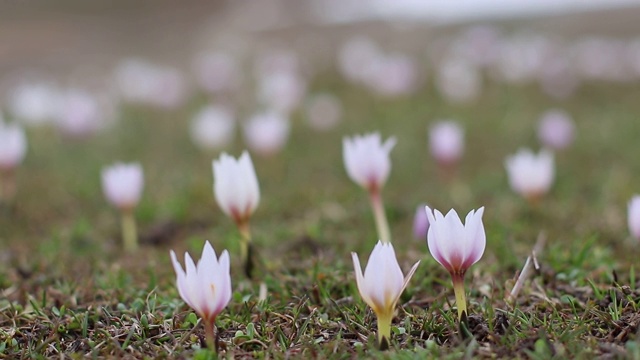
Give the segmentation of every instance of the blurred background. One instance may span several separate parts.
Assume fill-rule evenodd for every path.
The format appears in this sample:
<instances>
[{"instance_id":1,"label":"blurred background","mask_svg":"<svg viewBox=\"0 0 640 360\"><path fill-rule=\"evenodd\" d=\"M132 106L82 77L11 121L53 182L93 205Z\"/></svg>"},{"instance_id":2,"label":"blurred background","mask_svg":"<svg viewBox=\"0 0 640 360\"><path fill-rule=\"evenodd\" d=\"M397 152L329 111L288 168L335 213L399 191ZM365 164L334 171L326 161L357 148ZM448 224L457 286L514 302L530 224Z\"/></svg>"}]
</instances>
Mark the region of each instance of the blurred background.
<instances>
[{"instance_id":1,"label":"blurred background","mask_svg":"<svg viewBox=\"0 0 640 360\"><path fill-rule=\"evenodd\" d=\"M17 213L7 222L6 239L29 235L50 236L50 227L118 241L116 220L100 194L100 168L115 161L140 161L145 169L146 191L137 214L148 243L175 238L175 224L185 224L184 236L203 226L205 235L222 222L211 193L211 160L224 150L237 155L246 147L260 159L255 161L268 209L257 215L257 223L278 218L290 219L299 207L310 211L291 227L295 237L320 231L319 219L335 219L337 231L345 226L346 207L361 203L341 164L341 142L344 135L380 130L384 136L398 136L388 202L393 221L403 222L398 231L405 234L418 198L446 206L472 207L494 201L497 219L519 205L511 198L495 199L494 190L507 188L502 159L522 145L537 146L535 127L547 110L577 125L576 156L568 163L618 165L600 183L606 185L603 192L593 190L597 184L583 184L602 204L625 203L631 191L627 185L635 167L630 150L638 125L635 110L640 72L640 0L570 0L522 2L503 0L426 1L356 0L299 1L293 0L177 2L169 1L66 1L58 2L2 2L0 14L0 110L5 121L26 127L29 143L23 170L18 172ZM458 120L465 130L469 156L459 175L470 187L441 194L430 190L440 185L428 160L415 167L416 153L428 159L427 130L432 122L449 119ZM604 228L620 230L624 223L622 210L612 207ZM560 195L570 198L582 189L560 182ZM370 221L366 203L355 214ZM308 188L313 181L323 181L323 187ZM605 120L614 120L618 126L612 130ZM418 195L407 197L407 189L415 189ZM596 166L575 170L589 173Z\"/></svg>"}]
</instances>

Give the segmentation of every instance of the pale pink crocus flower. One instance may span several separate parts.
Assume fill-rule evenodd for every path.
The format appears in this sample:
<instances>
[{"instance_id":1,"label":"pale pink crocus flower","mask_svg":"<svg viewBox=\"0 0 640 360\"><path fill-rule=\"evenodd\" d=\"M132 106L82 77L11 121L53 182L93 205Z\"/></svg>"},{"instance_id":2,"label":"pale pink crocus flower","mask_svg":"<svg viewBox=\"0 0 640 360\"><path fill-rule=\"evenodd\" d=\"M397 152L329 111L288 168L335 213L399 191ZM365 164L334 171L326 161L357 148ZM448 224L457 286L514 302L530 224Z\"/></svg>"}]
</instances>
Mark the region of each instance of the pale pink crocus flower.
<instances>
[{"instance_id":1,"label":"pale pink crocus flower","mask_svg":"<svg viewBox=\"0 0 640 360\"><path fill-rule=\"evenodd\" d=\"M515 154L507 157L505 164L510 184L512 189L532 203L536 203L542 196L548 192L552 184L555 174L553 153L545 149L541 150L538 154L534 154L530 149L521 149Z\"/></svg>"},{"instance_id":2,"label":"pale pink crocus flower","mask_svg":"<svg viewBox=\"0 0 640 360\"><path fill-rule=\"evenodd\" d=\"M275 111L267 111L256 114L244 123L244 135L245 141L249 149L262 156L272 156L282 150L288 139L290 131L290 122L288 118Z\"/></svg>"},{"instance_id":3,"label":"pale pink crocus flower","mask_svg":"<svg viewBox=\"0 0 640 360\"><path fill-rule=\"evenodd\" d=\"M414 238L421 240L425 240L427 238L427 234L429 227L429 222L428 217L425 211L426 205L422 204L417 207L414 217L413 222L413 232Z\"/></svg>"},{"instance_id":4,"label":"pale pink crocus flower","mask_svg":"<svg viewBox=\"0 0 640 360\"><path fill-rule=\"evenodd\" d=\"M425 207L430 225L427 237L427 241L430 252L434 259L444 267L451 274L458 311L459 319L464 322L467 315L466 300L464 286L464 277L467 270L481 258L484 252L486 244L486 237L482 220L484 207L469 212L463 224L456 211L451 209L444 217L440 211Z\"/></svg>"},{"instance_id":5,"label":"pale pink crocus flower","mask_svg":"<svg viewBox=\"0 0 640 360\"><path fill-rule=\"evenodd\" d=\"M379 133L372 133L366 135L343 139L343 159L347 173L354 182L367 190L369 194L375 217L378 234L383 243L388 243L391 239L390 231L386 217L381 196L381 191L389 175L391 169L390 152L396 143L396 139L392 137L388 139L383 143Z\"/></svg>"},{"instance_id":6,"label":"pale pink crocus flower","mask_svg":"<svg viewBox=\"0 0 640 360\"><path fill-rule=\"evenodd\" d=\"M237 226L241 234L241 255L245 268L246 275L250 278L253 265L251 255L252 251L251 246L251 235L249 225L249 219L258 206L260 198L260 193L258 181L252 161L248 152L244 151L240 157L236 159L225 153L221 154L218 160L214 160L212 164L213 168L214 182L214 193L217 203L225 214L233 219Z\"/></svg>"},{"instance_id":7,"label":"pale pink crocus flower","mask_svg":"<svg viewBox=\"0 0 640 360\"><path fill-rule=\"evenodd\" d=\"M452 178L456 168L464 152L464 130L457 122L449 120L444 120L433 124L429 129L429 145L430 151L446 178Z\"/></svg>"},{"instance_id":8,"label":"pale pink crocus flower","mask_svg":"<svg viewBox=\"0 0 640 360\"><path fill-rule=\"evenodd\" d=\"M636 240L640 240L640 195L634 195L628 204L628 224L629 230L631 234Z\"/></svg>"},{"instance_id":9,"label":"pale pink crocus flower","mask_svg":"<svg viewBox=\"0 0 640 360\"><path fill-rule=\"evenodd\" d=\"M176 282L179 293L183 300L203 319L208 347L217 352L214 332L216 316L228 305L232 295L229 254L225 249L218 259L215 251L207 240L203 249L201 259L195 264L189 254L185 252L185 266L184 270L177 259L174 250L169 251L176 275Z\"/></svg>"},{"instance_id":10,"label":"pale pink crocus flower","mask_svg":"<svg viewBox=\"0 0 640 360\"><path fill-rule=\"evenodd\" d=\"M138 248L137 231L134 215L134 209L138 204L140 200L144 184L144 179L142 167L137 163L123 164L125 163L117 163L102 170L102 185L105 196L110 203L119 209L122 214L122 233L125 251L134 251Z\"/></svg>"},{"instance_id":11,"label":"pale pink crocus flower","mask_svg":"<svg viewBox=\"0 0 640 360\"><path fill-rule=\"evenodd\" d=\"M216 150L221 149L229 145L232 141L236 125L232 112L221 106L216 106L210 105L203 108L192 118L189 131L192 140L199 148L207 150Z\"/></svg>"},{"instance_id":12,"label":"pale pink crocus flower","mask_svg":"<svg viewBox=\"0 0 640 360\"><path fill-rule=\"evenodd\" d=\"M14 196L16 191L15 170L25 157L27 149L27 139L24 130L16 124L5 124L0 118L0 201L5 201L10 199Z\"/></svg>"},{"instance_id":13,"label":"pale pink crocus flower","mask_svg":"<svg viewBox=\"0 0 640 360\"><path fill-rule=\"evenodd\" d=\"M538 136L541 142L547 147L554 150L561 150L566 148L573 142L575 134L575 125L569 114L564 111L557 109L553 109L546 112L541 116L538 128Z\"/></svg>"},{"instance_id":14,"label":"pale pink crocus flower","mask_svg":"<svg viewBox=\"0 0 640 360\"><path fill-rule=\"evenodd\" d=\"M379 241L374 248L369 259L363 275L358 255L354 252L351 253L356 277L357 286L362 299L369 305L376 315L378 328L378 339L380 348L385 351L389 346L391 325L396 305L402 293L419 265L420 260L413 266L408 273L404 276L396 258L395 252L392 244Z\"/></svg>"}]
</instances>

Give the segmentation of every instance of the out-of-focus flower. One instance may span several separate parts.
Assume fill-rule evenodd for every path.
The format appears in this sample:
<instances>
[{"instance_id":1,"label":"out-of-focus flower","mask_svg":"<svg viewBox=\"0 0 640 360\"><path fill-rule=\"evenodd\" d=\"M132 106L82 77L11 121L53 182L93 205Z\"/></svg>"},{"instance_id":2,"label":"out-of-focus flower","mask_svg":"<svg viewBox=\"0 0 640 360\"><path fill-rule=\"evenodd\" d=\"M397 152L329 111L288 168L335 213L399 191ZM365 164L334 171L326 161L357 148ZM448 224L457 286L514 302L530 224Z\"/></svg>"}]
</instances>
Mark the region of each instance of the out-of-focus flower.
<instances>
[{"instance_id":1,"label":"out-of-focus flower","mask_svg":"<svg viewBox=\"0 0 640 360\"><path fill-rule=\"evenodd\" d=\"M38 126L53 120L57 114L58 108L58 90L53 84L45 82L25 82L12 89L9 99L9 110L13 117L22 122L28 125Z\"/></svg>"},{"instance_id":2,"label":"out-of-focus flower","mask_svg":"<svg viewBox=\"0 0 640 360\"><path fill-rule=\"evenodd\" d=\"M352 257L356 278L358 290L362 298L371 308L376 314L378 321L378 338L380 347L384 349L388 347L390 339L390 328L397 301L415 272L420 262L419 261L410 269L405 278L397 261L393 246L389 243L384 243L380 240L373 249L363 275L358 255L352 251Z\"/></svg>"},{"instance_id":3,"label":"out-of-focus flower","mask_svg":"<svg viewBox=\"0 0 640 360\"><path fill-rule=\"evenodd\" d=\"M475 100L478 96L482 86L481 77L477 68L469 62L461 58L454 57L446 60L442 63L438 69L436 80L436 84L438 91L442 94L444 98L453 103L467 103Z\"/></svg>"},{"instance_id":4,"label":"out-of-focus flower","mask_svg":"<svg viewBox=\"0 0 640 360\"><path fill-rule=\"evenodd\" d=\"M464 132L461 126L453 121L447 120L438 122L431 126L429 130L429 144L431 152L438 164L445 165L456 164L462 156L464 149Z\"/></svg>"},{"instance_id":5,"label":"out-of-focus flower","mask_svg":"<svg viewBox=\"0 0 640 360\"><path fill-rule=\"evenodd\" d=\"M520 149L516 154L508 157L505 162L505 166L508 174L510 184L513 190L532 202L536 201L541 197L548 192L552 184L554 176L554 154L547 150L542 149L538 155L534 154L530 149Z\"/></svg>"},{"instance_id":6,"label":"out-of-focus flower","mask_svg":"<svg viewBox=\"0 0 640 360\"><path fill-rule=\"evenodd\" d=\"M635 239L640 240L640 195L634 195L628 204L628 224L629 230L631 234Z\"/></svg>"},{"instance_id":7,"label":"out-of-focus flower","mask_svg":"<svg viewBox=\"0 0 640 360\"><path fill-rule=\"evenodd\" d=\"M24 130L16 124L5 124L0 120L0 172L6 172L11 171L20 164L26 155L27 145L27 139Z\"/></svg>"},{"instance_id":8,"label":"out-of-focus flower","mask_svg":"<svg viewBox=\"0 0 640 360\"><path fill-rule=\"evenodd\" d=\"M369 38L360 36L349 39L340 49L338 55L338 64L340 71L345 78L353 82L364 82L369 78L375 63L381 54L376 44Z\"/></svg>"},{"instance_id":9,"label":"out-of-focus flower","mask_svg":"<svg viewBox=\"0 0 640 360\"><path fill-rule=\"evenodd\" d=\"M56 125L64 135L74 138L85 138L103 129L107 124L108 119L104 116L114 112L105 108L104 103L100 103L99 99L92 94L86 91L78 89L70 89L60 96L61 103L56 118Z\"/></svg>"},{"instance_id":10,"label":"out-of-focus flower","mask_svg":"<svg viewBox=\"0 0 640 360\"><path fill-rule=\"evenodd\" d=\"M391 163L389 155L396 143L395 137L390 137L383 144L379 133L373 133L364 135L343 139L343 157L346 170L350 178L359 185L370 191L379 191L385 183L389 175L391 168Z\"/></svg>"},{"instance_id":11,"label":"out-of-focus flower","mask_svg":"<svg viewBox=\"0 0 640 360\"><path fill-rule=\"evenodd\" d=\"M140 200L144 183L143 169L139 163L132 163L128 164L122 163L117 163L102 170L102 185L105 196L110 203L119 209L125 211L129 211L136 207Z\"/></svg>"},{"instance_id":12,"label":"out-of-focus flower","mask_svg":"<svg viewBox=\"0 0 640 360\"><path fill-rule=\"evenodd\" d=\"M429 227L429 222L427 214L425 210L426 205L422 204L417 207L414 217L413 224L413 234L416 239L424 240L427 238L427 234Z\"/></svg>"},{"instance_id":13,"label":"out-of-focus flower","mask_svg":"<svg viewBox=\"0 0 640 360\"><path fill-rule=\"evenodd\" d=\"M260 79L259 85L259 97L262 103L268 107L277 111L283 114L288 114L300 105L306 90L306 82L298 74L290 72L277 72L266 75Z\"/></svg>"},{"instance_id":14,"label":"out-of-focus flower","mask_svg":"<svg viewBox=\"0 0 640 360\"><path fill-rule=\"evenodd\" d=\"M201 259L195 264L189 254L185 252L185 270L179 263L173 250L169 251L177 278L176 282L179 293L183 300L203 319L209 347L215 351L215 341L214 330L216 317L228 304L232 295L232 290L230 272L230 262L228 253L225 249L218 259L215 251L208 241L204 245Z\"/></svg>"},{"instance_id":15,"label":"out-of-focus flower","mask_svg":"<svg viewBox=\"0 0 640 360\"><path fill-rule=\"evenodd\" d=\"M216 106L206 106L197 113L193 118L190 124L190 134L193 141L197 146L203 149L213 150L223 148L229 145L233 137L235 129L235 121L231 112L224 107Z\"/></svg>"},{"instance_id":16,"label":"out-of-focus flower","mask_svg":"<svg viewBox=\"0 0 640 360\"><path fill-rule=\"evenodd\" d=\"M225 153L221 154L218 160L213 160L214 192L216 200L223 212L232 218L238 227L242 236L241 241L241 256L243 260L246 275L250 278L252 273L253 263L251 248L251 236L249 226L249 218L257 207L260 199L260 194L258 182L254 167L248 152L244 151L243 153L237 160Z\"/></svg>"},{"instance_id":17,"label":"out-of-focus flower","mask_svg":"<svg viewBox=\"0 0 640 360\"><path fill-rule=\"evenodd\" d=\"M381 190L387 179L391 168L391 164L389 154L396 142L394 137L389 138L383 144L379 133L370 133L372 134L343 139L343 157L346 170L350 178L356 183L366 189L369 193L371 203L374 214L379 239L384 243L391 242L391 236L389 227L381 196Z\"/></svg>"},{"instance_id":18,"label":"out-of-focus flower","mask_svg":"<svg viewBox=\"0 0 640 360\"><path fill-rule=\"evenodd\" d=\"M122 236L125 250L129 252L135 251L138 247L137 232L137 228L133 211L139 202L143 188L144 183L142 167L137 163L123 164L125 163L117 163L102 170L102 185L105 196L109 202L121 211L122 219Z\"/></svg>"},{"instance_id":19,"label":"out-of-focus flower","mask_svg":"<svg viewBox=\"0 0 640 360\"><path fill-rule=\"evenodd\" d=\"M561 150L566 148L573 142L574 138L575 127L572 119L566 112L557 109L553 109L546 112L541 116L538 129L538 137L543 144L548 147L555 150Z\"/></svg>"},{"instance_id":20,"label":"out-of-focus flower","mask_svg":"<svg viewBox=\"0 0 640 360\"><path fill-rule=\"evenodd\" d=\"M259 204L260 196L258 181L251 158L248 152L245 150L237 160L225 153L221 154L218 160L213 160L214 187L214 191L217 202L223 212L239 223L247 221Z\"/></svg>"},{"instance_id":21,"label":"out-of-focus flower","mask_svg":"<svg viewBox=\"0 0 640 360\"><path fill-rule=\"evenodd\" d=\"M290 132L290 124L289 119L275 111L267 111L255 115L248 120L244 125L244 137L248 147L260 155L267 156L273 155L281 150L285 145Z\"/></svg>"},{"instance_id":22,"label":"out-of-focus flower","mask_svg":"<svg viewBox=\"0 0 640 360\"><path fill-rule=\"evenodd\" d=\"M486 244L486 237L482 220L484 207L469 212L463 224L456 211L452 209L444 216L437 210L433 210L426 206L426 211L430 225L427 237L427 241L430 252L435 259L450 273L454 287L459 318L462 320L466 315L466 302L464 290L464 276L467 270L481 258L484 252Z\"/></svg>"},{"instance_id":23,"label":"out-of-focus flower","mask_svg":"<svg viewBox=\"0 0 640 360\"><path fill-rule=\"evenodd\" d=\"M308 124L315 130L322 131L327 131L335 127L340 122L342 115L342 106L339 99L327 93L323 93L314 96L309 100L306 108L307 120Z\"/></svg>"},{"instance_id":24,"label":"out-of-focus flower","mask_svg":"<svg viewBox=\"0 0 640 360\"><path fill-rule=\"evenodd\" d=\"M121 96L127 101L168 109L175 108L183 104L187 96L187 86L186 81L183 75L179 70L175 68L156 65L139 59L129 59L120 63L115 71L115 79Z\"/></svg>"},{"instance_id":25,"label":"out-of-focus flower","mask_svg":"<svg viewBox=\"0 0 640 360\"><path fill-rule=\"evenodd\" d=\"M406 55L398 54L379 56L372 64L372 69L369 70L365 81L376 93L383 96L392 97L399 96L411 93L417 87L418 77L418 73L416 64L414 60Z\"/></svg>"},{"instance_id":26,"label":"out-of-focus flower","mask_svg":"<svg viewBox=\"0 0 640 360\"><path fill-rule=\"evenodd\" d=\"M235 59L229 54L221 52L212 52L210 53L203 53L196 57L193 63L193 68L198 82L204 90L213 94L217 94L234 90L239 87L241 80L241 73L238 65Z\"/></svg>"}]
</instances>

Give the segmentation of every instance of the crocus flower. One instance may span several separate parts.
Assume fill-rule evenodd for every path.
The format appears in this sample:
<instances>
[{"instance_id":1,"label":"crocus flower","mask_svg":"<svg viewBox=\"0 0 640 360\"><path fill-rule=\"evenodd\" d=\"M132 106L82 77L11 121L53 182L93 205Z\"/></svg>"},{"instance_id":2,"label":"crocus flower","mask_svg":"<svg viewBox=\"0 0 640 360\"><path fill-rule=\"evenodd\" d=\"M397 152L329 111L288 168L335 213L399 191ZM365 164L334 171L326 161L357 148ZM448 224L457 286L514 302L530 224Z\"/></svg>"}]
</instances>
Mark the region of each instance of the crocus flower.
<instances>
[{"instance_id":1,"label":"crocus flower","mask_svg":"<svg viewBox=\"0 0 640 360\"><path fill-rule=\"evenodd\" d=\"M451 275L455 293L459 319L463 321L467 314L464 286L464 276L467 270L481 258L484 252L486 244L486 238L482 218L484 207L469 212L463 224L456 211L452 209L444 216L437 210L432 211L427 205L425 208L430 226L427 237L428 246L431 254Z\"/></svg>"},{"instance_id":2,"label":"crocus flower","mask_svg":"<svg viewBox=\"0 0 640 360\"><path fill-rule=\"evenodd\" d=\"M640 195L634 195L628 204L628 222L629 230L632 236L636 239L640 240Z\"/></svg>"},{"instance_id":3,"label":"crocus flower","mask_svg":"<svg viewBox=\"0 0 640 360\"><path fill-rule=\"evenodd\" d=\"M248 147L253 151L264 156L270 156L280 151L286 143L290 132L290 122L287 118L274 111L266 111L268 112L259 113L250 118L244 125L244 136Z\"/></svg>"},{"instance_id":4,"label":"crocus flower","mask_svg":"<svg viewBox=\"0 0 640 360\"><path fill-rule=\"evenodd\" d=\"M385 349L388 347L390 338L390 328L395 308L399 298L419 265L419 261L414 265L405 277L397 261L394 249L392 244L379 241L374 248L371 254L363 275L358 255L352 251L352 258L354 266L358 290L363 300L369 305L376 315L378 322L378 338L381 349Z\"/></svg>"},{"instance_id":5,"label":"crocus flower","mask_svg":"<svg viewBox=\"0 0 640 360\"><path fill-rule=\"evenodd\" d=\"M260 194L258 182L254 167L248 152L244 151L243 153L237 160L225 153L221 154L218 160L213 160L214 192L216 200L223 212L234 220L240 231L242 236L241 247L241 254L245 267L245 271L248 277L251 277L252 266L251 251L251 236L249 226L249 218L257 207L260 199Z\"/></svg>"},{"instance_id":6,"label":"crocus flower","mask_svg":"<svg viewBox=\"0 0 640 360\"><path fill-rule=\"evenodd\" d=\"M134 251L137 247L137 231L133 211L140 199L144 184L143 171L141 166L137 163L126 164L122 163L117 163L102 170L102 185L105 196L109 202L120 210L122 214L122 227L124 246L126 251Z\"/></svg>"},{"instance_id":7,"label":"crocus flower","mask_svg":"<svg viewBox=\"0 0 640 360\"><path fill-rule=\"evenodd\" d=\"M222 107L214 106L206 106L197 113L192 120L190 126L190 134L193 141L199 148L211 150L224 148L231 142L235 128L235 121L230 111Z\"/></svg>"},{"instance_id":8,"label":"crocus flower","mask_svg":"<svg viewBox=\"0 0 640 360\"><path fill-rule=\"evenodd\" d=\"M383 144L379 132L366 135L343 139L343 157L347 173L354 182L368 190L374 213L379 237L385 243L390 242L390 232L383 205L380 192L390 173L391 165L389 154L396 142L394 137L389 138Z\"/></svg>"},{"instance_id":9,"label":"crocus flower","mask_svg":"<svg viewBox=\"0 0 640 360\"><path fill-rule=\"evenodd\" d=\"M228 253L225 249L218 259L215 251L207 240L204 246L201 258L196 265L188 253L185 253L185 271L182 267L176 257L175 251L171 250L170 254L175 272L177 277L176 281L179 293L183 300L203 319L209 347L215 351L215 339L214 332L216 316L229 304L232 294L230 271L230 262Z\"/></svg>"},{"instance_id":10,"label":"crocus flower","mask_svg":"<svg viewBox=\"0 0 640 360\"><path fill-rule=\"evenodd\" d=\"M27 141L24 130L16 124L6 125L0 120L0 201L11 199L14 195L16 190L16 183L14 173L15 168L21 163L25 156L27 148Z\"/></svg>"},{"instance_id":11,"label":"crocus flower","mask_svg":"<svg viewBox=\"0 0 640 360\"><path fill-rule=\"evenodd\" d=\"M513 190L532 202L539 200L551 187L554 176L554 158L552 153L547 150L543 150L537 155L528 149L521 149L514 155L507 157L505 164L509 179L510 184Z\"/></svg>"},{"instance_id":12,"label":"crocus flower","mask_svg":"<svg viewBox=\"0 0 640 360\"><path fill-rule=\"evenodd\" d=\"M441 121L431 126L429 130L429 144L431 152L435 159L441 166L445 166L455 164L459 161L462 156L464 149L464 132L462 127L454 121L447 120L445 121Z\"/></svg>"},{"instance_id":13,"label":"crocus flower","mask_svg":"<svg viewBox=\"0 0 640 360\"><path fill-rule=\"evenodd\" d=\"M425 240L427 236L427 234L429 227L429 222L428 217L425 211L425 206L426 205L422 204L417 207L414 217L413 224L413 234L416 239Z\"/></svg>"},{"instance_id":14,"label":"crocus flower","mask_svg":"<svg viewBox=\"0 0 640 360\"><path fill-rule=\"evenodd\" d=\"M555 150L561 150L567 148L572 142L574 138L575 126L570 116L565 111L553 109L546 112L541 117L538 129L538 137L545 146Z\"/></svg>"}]
</instances>

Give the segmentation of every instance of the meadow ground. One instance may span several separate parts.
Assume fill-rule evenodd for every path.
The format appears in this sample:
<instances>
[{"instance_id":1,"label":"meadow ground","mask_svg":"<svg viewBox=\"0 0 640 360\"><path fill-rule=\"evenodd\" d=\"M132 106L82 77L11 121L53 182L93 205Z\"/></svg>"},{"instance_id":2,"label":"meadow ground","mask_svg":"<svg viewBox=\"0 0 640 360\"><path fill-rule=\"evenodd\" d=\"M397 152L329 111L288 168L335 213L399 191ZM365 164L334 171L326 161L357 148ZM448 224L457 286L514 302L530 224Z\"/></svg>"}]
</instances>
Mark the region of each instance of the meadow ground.
<instances>
[{"instance_id":1,"label":"meadow ground","mask_svg":"<svg viewBox=\"0 0 640 360\"><path fill-rule=\"evenodd\" d=\"M172 113L125 106L120 123L94 139L78 143L62 139L51 129L30 129L28 157L17 174L19 189L13 205L3 207L0 219L0 358L206 358L211 354L202 350L204 332L194 313L178 295L168 250L188 251L197 259L207 238L218 251L228 248L232 256L233 298L218 320L221 356L241 358L511 358L640 358L638 334L640 295L635 269L639 248L627 233L626 203L640 188L639 140L640 87L635 84L586 84L571 98L560 103L547 99L536 86L509 87L489 82L476 102L463 106L448 105L430 86L405 99L383 100L328 73L318 77L310 88L333 92L342 99L346 114L340 127L328 133L315 133L295 114L291 139L284 152L268 160L253 156L263 197L251 223L261 262L257 277L268 286L268 301L257 302L258 283L244 279L238 257L238 234L233 224L219 209L213 199L211 161L218 154L205 154L189 143L187 121L206 98L194 98L188 107ZM394 322L391 349L382 353L375 348L375 317L357 293L350 253L356 250L364 263L377 239L366 193L347 178L342 161L342 136L378 130L399 140L391 155L393 168L383 194L399 261L405 272L417 259L422 262L401 299ZM423 202L443 211L455 208L460 214L485 205L486 253L466 276L473 339L462 338L458 330L449 275L429 254L425 241L412 239L411 223L416 206ZM578 136L572 147L556 155L557 177L552 192L533 208L509 189L503 160L522 146L539 147L534 131L539 114L556 105L574 115ZM118 215L105 201L100 188L100 168L117 160L142 162L146 181L142 203L136 211L143 247L135 254L121 253ZM427 150L427 124L439 118L454 118L465 126L467 147L457 178L453 183L443 182ZM538 259L540 267L512 304L504 298L541 232L548 241ZM229 151L237 156L244 147L239 139Z\"/></svg>"}]
</instances>

